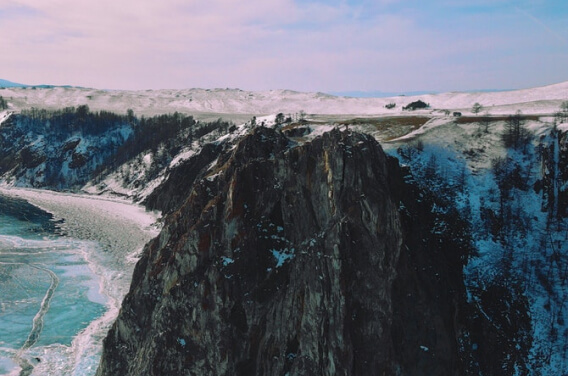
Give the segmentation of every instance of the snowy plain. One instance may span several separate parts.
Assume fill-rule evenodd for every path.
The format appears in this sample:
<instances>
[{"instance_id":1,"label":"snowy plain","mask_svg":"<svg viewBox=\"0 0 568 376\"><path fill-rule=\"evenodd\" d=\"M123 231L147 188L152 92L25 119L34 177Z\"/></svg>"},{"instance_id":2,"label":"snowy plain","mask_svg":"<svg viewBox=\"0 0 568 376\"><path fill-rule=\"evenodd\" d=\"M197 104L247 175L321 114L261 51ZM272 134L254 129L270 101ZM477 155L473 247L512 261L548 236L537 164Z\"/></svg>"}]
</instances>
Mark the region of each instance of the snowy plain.
<instances>
[{"instance_id":1,"label":"snowy plain","mask_svg":"<svg viewBox=\"0 0 568 376\"><path fill-rule=\"evenodd\" d=\"M520 106L525 114L540 114L551 113L556 110L568 91L568 81L542 87L500 92L455 92L414 96L400 96L385 98L364 98L342 97L321 93L307 93L288 90L275 90L254 92L237 89L202 89L134 91L104 90L74 87L32 88L0 88L0 95L10 102L10 110L15 111L30 107L52 109L59 109L72 106L88 105L91 110L105 110L123 114L130 108L138 115L150 116L158 114L177 112L192 115L197 119L216 119L220 117L237 122L249 120L253 116L264 116L277 113L294 114L304 111L309 115L331 115L348 118L352 116L399 116L407 114L401 107L420 99L430 104L432 109L443 109L468 113L475 101L481 104L492 114L513 113ZM389 110L384 106L391 103L397 104L395 108Z\"/></svg>"}]
</instances>

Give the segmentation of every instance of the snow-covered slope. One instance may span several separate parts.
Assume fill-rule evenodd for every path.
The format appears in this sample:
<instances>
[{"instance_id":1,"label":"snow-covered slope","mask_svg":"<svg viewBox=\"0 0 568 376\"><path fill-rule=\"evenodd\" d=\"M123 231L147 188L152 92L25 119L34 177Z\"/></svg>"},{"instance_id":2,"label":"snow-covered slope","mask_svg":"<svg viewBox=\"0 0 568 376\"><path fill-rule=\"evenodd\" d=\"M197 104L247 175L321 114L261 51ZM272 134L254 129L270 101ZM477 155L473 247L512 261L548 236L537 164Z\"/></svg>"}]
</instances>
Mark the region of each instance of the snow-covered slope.
<instances>
[{"instance_id":1,"label":"snow-covered slope","mask_svg":"<svg viewBox=\"0 0 568 376\"><path fill-rule=\"evenodd\" d=\"M256 115L256 126L274 126L275 114L281 112L294 118L303 110L308 114L307 121L283 125L282 131L298 143L305 142L334 128L369 133L382 142L385 149L410 167L418 183L431 190L446 206L434 207L432 212L456 210L471 224L472 242L477 251L466 266L471 303L478 305L498 330L510 312L497 312L483 292L503 288L510 298L499 297L497 303L509 304L529 315L530 341L521 344L519 337L505 337L514 350L516 345L529 355L516 354L526 365L511 360L513 366L524 367L535 374L550 375L568 373L568 367L563 363L568 353L568 294L565 283L568 279L568 251L565 246L568 223L559 211L559 202L568 201L567 122L552 116L568 98L568 82L539 88L504 92L455 93L387 98L358 98L336 97L320 93L302 93L283 90L248 92L236 89L200 89L145 91L109 91L79 88L0 89L0 95L8 101L8 111L0 112L0 129L5 135L5 148L20 147L0 160L12 170L2 172L3 178L17 185L31 185L30 180L43 183L48 173L62 173L51 186L66 190L80 167L87 166L75 184L83 183L99 164L87 170L90 155L100 155L98 148L107 150L109 144L127 143L130 133L139 134L143 127L129 116L106 134L97 134L90 138L77 134L66 135L56 144L49 141L43 123L27 129L18 112L31 107L53 109L87 104L91 111L106 110L124 114L131 108L138 116L177 112L193 115L198 119L221 117L241 122L224 126L218 124L203 132L207 125L193 122L174 135L118 161L111 168L102 170L81 189L94 194L117 194L139 200L147 198L155 188L183 173L212 166L219 151L206 146L229 148L254 127L250 119ZM502 134L508 126L508 117L519 111L523 114L523 125L535 135L524 150L511 150L503 145ZM458 111L469 116L473 103L480 103L491 116L484 125L482 115L458 117L446 115L446 111ZM402 107L419 99L430 104L430 109L403 112ZM166 129L179 122L172 116L172 122L156 129ZM160 190L176 200L176 191ZM13 172L22 165L26 167L20 175ZM444 223L440 223L435 231L444 231ZM392 110L384 107L391 103L396 104ZM509 328L515 336L522 332Z\"/></svg>"},{"instance_id":2,"label":"snow-covered slope","mask_svg":"<svg viewBox=\"0 0 568 376\"><path fill-rule=\"evenodd\" d=\"M11 114L11 112L9 111L0 111L0 125L6 120L8 119Z\"/></svg>"},{"instance_id":3,"label":"snow-covered slope","mask_svg":"<svg viewBox=\"0 0 568 376\"><path fill-rule=\"evenodd\" d=\"M124 114L127 109L133 109L137 115L149 115L178 112L196 116L213 118L220 117L245 120L253 115L262 115L282 113L295 115L303 110L308 114L331 115L400 115L404 113L401 107L420 99L430 104L432 109L441 109L467 111L477 102L483 105L491 114L512 113L520 109L525 113L550 113L559 107L560 101L568 99L568 82L530 89L502 92L487 92L465 93L457 92L416 96L400 96L388 98L361 98L339 97L321 93L308 93L285 90L275 90L254 92L237 89L197 89L175 90L111 91L83 88L60 87L44 88L8 88L0 89L0 95L7 99L13 110L34 107L39 108L58 109L70 106L88 105L91 110L106 110ZM390 103L395 103L396 107L389 110L384 107Z\"/></svg>"},{"instance_id":4,"label":"snow-covered slope","mask_svg":"<svg viewBox=\"0 0 568 376\"><path fill-rule=\"evenodd\" d=\"M565 244L568 225L566 205L568 184L566 119L526 117L521 124L533 134L532 141L518 148L505 147L502 136L510 126L507 120L495 119L486 126L472 118L461 121L441 117L432 119L421 128L384 146L403 163L409 165L418 183L449 203L448 207L436 208L443 211L456 209L470 223L472 239L476 252L465 267L466 281L472 304L477 305L492 322L495 330L502 333L514 329L517 333L509 338L516 369L528 369L528 374L551 375L567 374L568 368L565 362L568 351L568 290L565 285L568 275L568 249ZM538 92L526 92L526 98L535 100ZM503 351L505 344L500 342L492 351ZM523 334L521 328L524 324L527 329Z\"/></svg>"}]
</instances>

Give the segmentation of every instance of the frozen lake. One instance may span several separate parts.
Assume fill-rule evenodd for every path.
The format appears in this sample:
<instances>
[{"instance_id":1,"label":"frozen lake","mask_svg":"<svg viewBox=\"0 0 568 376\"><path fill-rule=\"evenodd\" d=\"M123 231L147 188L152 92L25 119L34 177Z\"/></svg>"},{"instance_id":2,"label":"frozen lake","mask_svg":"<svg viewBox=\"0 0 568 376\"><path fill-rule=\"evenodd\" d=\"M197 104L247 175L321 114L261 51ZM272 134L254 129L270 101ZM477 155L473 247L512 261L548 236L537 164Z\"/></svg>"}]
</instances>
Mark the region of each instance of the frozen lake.
<instances>
[{"instance_id":1,"label":"frozen lake","mask_svg":"<svg viewBox=\"0 0 568 376\"><path fill-rule=\"evenodd\" d=\"M1 190L0 195L0 375L93 375L98 364L103 338L116 316L121 301L128 288L136 256L144 243L157 234L157 230L149 226L156 218L133 205L82 196L72 196L48 192L13 190ZM44 210L25 202L22 197L47 210Z\"/></svg>"}]
</instances>

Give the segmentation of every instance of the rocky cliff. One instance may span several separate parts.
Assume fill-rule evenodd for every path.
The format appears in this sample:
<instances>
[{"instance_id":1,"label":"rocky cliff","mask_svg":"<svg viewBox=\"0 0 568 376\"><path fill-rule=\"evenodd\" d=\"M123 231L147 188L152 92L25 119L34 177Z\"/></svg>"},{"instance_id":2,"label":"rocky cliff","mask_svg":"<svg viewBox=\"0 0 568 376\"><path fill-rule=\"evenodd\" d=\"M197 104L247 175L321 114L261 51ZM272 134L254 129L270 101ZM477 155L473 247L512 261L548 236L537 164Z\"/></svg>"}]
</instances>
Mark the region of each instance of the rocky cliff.
<instances>
[{"instance_id":1,"label":"rocky cliff","mask_svg":"<svg viewBox=\"0 0 568 376\"><path fill-rule=\"evenodd\" d=\"M396 161L386 156L376 141L369 136L335 130L304 144L298 144L277 131L259 127L193 177L190 184L174 192L186 192L174 211L166 217L162 234L147 245L134 273L132 284L117 320L105 340L103 354L97 375L436 375L464 374L477 363L471 358L467 332L462 271L466 240L432 231L436 220L411 186L404 182L404 174Z\"/></svg>"}]
</instances>

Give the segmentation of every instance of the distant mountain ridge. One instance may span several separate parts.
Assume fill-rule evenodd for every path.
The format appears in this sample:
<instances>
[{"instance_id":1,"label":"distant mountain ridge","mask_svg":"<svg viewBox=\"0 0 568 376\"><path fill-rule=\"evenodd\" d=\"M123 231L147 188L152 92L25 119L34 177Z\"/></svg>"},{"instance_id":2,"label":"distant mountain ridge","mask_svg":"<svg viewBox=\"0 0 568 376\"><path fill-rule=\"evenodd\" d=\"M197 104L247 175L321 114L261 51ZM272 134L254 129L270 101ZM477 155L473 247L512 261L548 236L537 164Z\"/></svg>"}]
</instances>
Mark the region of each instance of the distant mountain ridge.
<instances>
[{"instance_id":1,"label":"distant mountain ridge","mask_svg":"<svg viewBox=\"0 0 568 376\"><path fill-rule=\"evenodd\" d=\"M244 123L254 117L264 116L280 113L294 117L302 111L310 116L329 115L356 114L362 116L398 116L407 113L402 108L414 101L420 100L431 105L428 113L437 114L446 110L467 113L476 102L482 105L486 111L492 115L510 114L520 110L525 114L550 114L557 110L562 102L567 100L568 82L529 89L500 92L455 92L409 96L398 96L387 98L339 97L321 93L310 93L285 90L248 91L237 89L182 89L131 91L125 90L103 90L88 88L53 86L36 86L4 88L0 90L0 95L9 99L10 109L17 112L23 109L36 108L52 110L81 105L88 105L91 110L98 111L102 110L125 114L126 109L132 109L137 115L152 116L165 113L180 113L193 116L198 120L214 121L220 117L240 123Z\"/></svg>"},{"instance_id":2,"label":"distant mountain ridge","mask_svg":"<svg viewBox=\"0 0 568 376\"><path fill-rule=\"evenodd\" d=\"M8 110L16 113L33 108L52 111L86 105L91 111L107 111L123 114L130 109L138 116L152 116L168 113L177 113L190 116L199 121L213 122L221 118L241 125L254 117L261 123L263 119L281 113L287 118L298 119L301 114L311 120L333 123L347 121L355 116L376 117L406 116L410 113L404 109L411 103L421 101L430 105L425 109L416 111L414 115L439 116L456 112L466 115L475 115L472 110L474 104L481 104L481 113L496 116L508 115L520 111L526 115L552 116L568 98L568 81L528 89L503 91L451 92L410 96L380 97L341 97L319 92L302 92L286 90L248 91L232 88L201 89L170 89L134 91L124 90L103 90L81 87L40 85L13 87L0 87L0 96L6 99Z\"/></svg>"},{"instance_id":3,"label":"distant mountain ridge","mask_svg":"<svg viewBox=\"0 0 568 376\"><path fill-rule=\"evenodd\" d=\"M17 83L2 79L0 79L0 87L6 87L4 88L11 87L24 87L28 86L28 85Z\"/></svg>"},{"instance_id":4,"label":"distant mountain ridge","mask_svg":"<svg viewBox=\"0 0 568 376\"><path fill-rule=\"evenodd\" d=\"M426 91L428 90L417 91L386 92L383 91L374 90L370 91L332 91L328 93L335 96L359 98L382 98L399 97L427 95L433 95L440 94L443 92L435 91ZM473 90L465 90L455 91L458 93L495 93L513 91L522 89L475 89Z\"/></svg>"},{"instance_id":5,"label":"distant mountain ridge","mask_svg":"<svg viewBox=\"0 0 568 376\"><path fill-rule=\"evenodd\" d=\"M332 91L328 93L335 96L347 97L360 98L386 98L400 96L415 96L429 94L437 94L437 91L415 91L389 92L385 92L376 90L368 91L362 91L357 90L353 91Z\"/></svg>"},{"instance_id":6,"label":"distant mountain ridge","mask_svg":"<svg viewBox=\"0 0 568 376\"><path fill-rule=\"evenodd\" d=\"M67 88L71 88L74 86L68 85L55 85L45 84L33 85L17 83L10 81L2 79L0 79L0 88L35 88L48 89L58 87Z\"/></svg>"}]
</instances>

